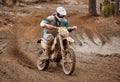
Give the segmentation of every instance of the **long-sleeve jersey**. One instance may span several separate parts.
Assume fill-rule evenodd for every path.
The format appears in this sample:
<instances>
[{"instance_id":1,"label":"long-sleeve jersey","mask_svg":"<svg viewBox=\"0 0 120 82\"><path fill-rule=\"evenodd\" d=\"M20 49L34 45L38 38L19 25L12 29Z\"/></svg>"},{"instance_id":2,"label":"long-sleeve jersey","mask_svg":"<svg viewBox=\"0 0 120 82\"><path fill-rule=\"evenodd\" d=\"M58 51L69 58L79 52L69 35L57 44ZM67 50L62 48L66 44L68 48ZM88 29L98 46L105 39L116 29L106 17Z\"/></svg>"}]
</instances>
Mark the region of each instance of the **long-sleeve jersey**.
<instances>
[{"instance_id":1,"label":"long-sleeve jersey","mask_svg":"<svg viewBox=\"0 0 120 82\"><path fill-rule=\"evenodd\" d=\"M67 19L63 18L60 23L54 15L50 15L52 16L49 16L41 21L40 26L44 28L44 30L45 33L56 34L57 32L57 30L56 29L52 29L50 30L46 28L43 27L45 27L45 24L48 24L59 27L64 27L69 28L69 23L68 25Z\"/></svg>"}]
</instances>

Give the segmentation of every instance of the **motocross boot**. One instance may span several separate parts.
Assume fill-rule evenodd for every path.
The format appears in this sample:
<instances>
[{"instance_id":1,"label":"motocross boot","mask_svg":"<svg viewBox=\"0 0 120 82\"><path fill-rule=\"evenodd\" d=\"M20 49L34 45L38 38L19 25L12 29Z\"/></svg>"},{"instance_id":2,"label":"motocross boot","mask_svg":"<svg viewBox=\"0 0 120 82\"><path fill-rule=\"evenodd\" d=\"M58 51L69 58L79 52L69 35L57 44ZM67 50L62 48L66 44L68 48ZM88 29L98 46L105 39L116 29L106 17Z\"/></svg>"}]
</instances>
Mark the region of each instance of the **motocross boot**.
<instances>
[{"instance_id":1,"label":"motocross boot","mask_svg":"<svg viewBox=\"0 0 120 82\"><path fill-rule=\"evenodd\" d=\"M54 38L52 34L50 34L49 36L48 34L47 42L47 46L45 52L46 59L49 59L50 57L51 46L53 42Z\"/></svg>"}]
</instances>

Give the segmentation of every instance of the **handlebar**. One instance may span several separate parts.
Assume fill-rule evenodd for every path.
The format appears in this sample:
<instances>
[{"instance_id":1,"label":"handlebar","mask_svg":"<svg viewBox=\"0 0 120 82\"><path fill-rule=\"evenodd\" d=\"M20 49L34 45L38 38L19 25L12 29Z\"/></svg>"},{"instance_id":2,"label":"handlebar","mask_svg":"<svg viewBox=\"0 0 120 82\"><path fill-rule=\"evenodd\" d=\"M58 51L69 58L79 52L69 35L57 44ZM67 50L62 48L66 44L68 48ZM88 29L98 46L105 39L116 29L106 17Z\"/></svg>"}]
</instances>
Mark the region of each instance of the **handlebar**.
<instances>
[{"instance_id":1,"label":"handlebar","mask_svg":"<svg viewBox=\"0 0 120 82\"><path fill-rule=\"evenodd\" d=\"M58 30L60 28L52 25L46 24L46 27L49 29L57 29ZM77 30L77 26L71 26L73 27L69 27L68 30L68 31Z\"/></svg>"}]
</instances>

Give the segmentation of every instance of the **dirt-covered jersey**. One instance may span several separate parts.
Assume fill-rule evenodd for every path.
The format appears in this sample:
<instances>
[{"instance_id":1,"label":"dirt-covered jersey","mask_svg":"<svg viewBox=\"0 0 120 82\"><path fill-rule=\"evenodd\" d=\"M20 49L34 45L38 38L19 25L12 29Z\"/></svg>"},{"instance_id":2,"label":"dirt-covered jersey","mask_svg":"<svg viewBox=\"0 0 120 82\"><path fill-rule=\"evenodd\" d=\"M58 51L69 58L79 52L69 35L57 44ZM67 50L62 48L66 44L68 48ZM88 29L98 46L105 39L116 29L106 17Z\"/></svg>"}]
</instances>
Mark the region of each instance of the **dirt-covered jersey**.
<instances>
[{"instance_id":1,"label":"dirt-covered jersey","mask_svg":"<svg viewBox=\"0 0 120 82\"><path fill-rule=\"evenodd\" d=\"M67 19L64 18L60 21L58 21L56 17L54 15L50 15L52 16L49 16L41 21L40 25L41 27L45 27L45 24L48 24L59 27L64 27L69 28L69 23L68 25ZM52 29L50 30L46 28L44 28L44 32L54 34L58 33L57 32L57 30L56 29Z\"/></svg>"}]
</instances>

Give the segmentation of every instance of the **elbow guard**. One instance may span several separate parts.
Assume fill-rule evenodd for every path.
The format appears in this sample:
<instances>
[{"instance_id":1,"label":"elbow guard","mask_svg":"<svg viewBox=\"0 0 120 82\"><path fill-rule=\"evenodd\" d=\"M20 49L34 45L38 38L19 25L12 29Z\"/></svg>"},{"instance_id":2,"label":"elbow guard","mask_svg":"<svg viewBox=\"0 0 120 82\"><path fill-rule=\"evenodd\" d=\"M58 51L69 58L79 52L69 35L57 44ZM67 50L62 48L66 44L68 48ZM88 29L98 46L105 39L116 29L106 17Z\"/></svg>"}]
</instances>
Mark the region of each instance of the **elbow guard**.
<instances>
[{"instance_id":1,"label":"elbow guard","mask_svg":"<svg viewBox=\"0 0 120 82\"><path fill-rule=\"evenodd\" d=\"M45 23L46 25L45 21L42 21L40 24L41 27L45 27Z\"/></svg>"}]
</instances>

